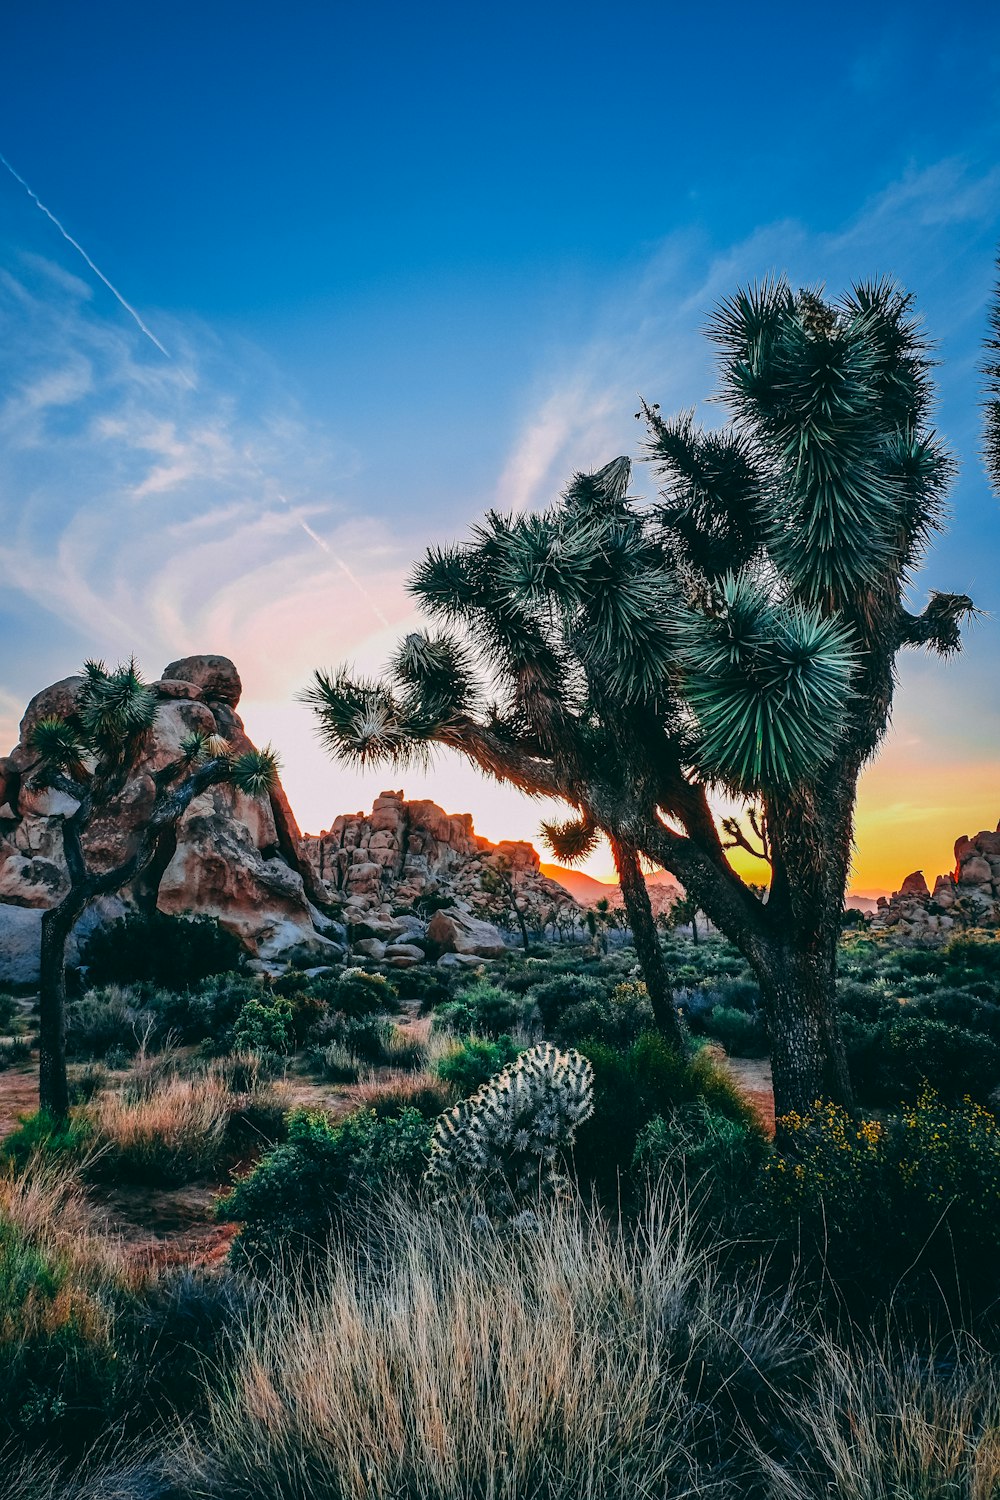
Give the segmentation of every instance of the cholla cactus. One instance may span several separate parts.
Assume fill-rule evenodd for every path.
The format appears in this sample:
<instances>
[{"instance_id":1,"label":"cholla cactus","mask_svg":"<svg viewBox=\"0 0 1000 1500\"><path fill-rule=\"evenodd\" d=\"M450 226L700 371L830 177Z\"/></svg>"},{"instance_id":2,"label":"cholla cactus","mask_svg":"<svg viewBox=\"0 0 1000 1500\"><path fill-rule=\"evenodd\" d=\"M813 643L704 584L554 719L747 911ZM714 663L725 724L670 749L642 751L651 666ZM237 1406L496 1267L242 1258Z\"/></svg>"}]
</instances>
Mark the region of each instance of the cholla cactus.
<instances>
[{"instance_id":1,"label":"cholla cactus","mask_svg":"<svg viewBox=\"0 0 1000 1500\"><path fill-rule=\"evenodd\" d=\"M593 1071L590 1063L574 1050L562 1051L546 1042L527 1051L481 1087L476 1093L442 1115L436 1124L425 1182L439 1201L463 1199L474 1212L501 1219L522 1214L534 1199L559 1193L566 1183L559 1168L563 1151L572 1144L577 1126L593 1113Z\"/></svg>"}]
</instances>

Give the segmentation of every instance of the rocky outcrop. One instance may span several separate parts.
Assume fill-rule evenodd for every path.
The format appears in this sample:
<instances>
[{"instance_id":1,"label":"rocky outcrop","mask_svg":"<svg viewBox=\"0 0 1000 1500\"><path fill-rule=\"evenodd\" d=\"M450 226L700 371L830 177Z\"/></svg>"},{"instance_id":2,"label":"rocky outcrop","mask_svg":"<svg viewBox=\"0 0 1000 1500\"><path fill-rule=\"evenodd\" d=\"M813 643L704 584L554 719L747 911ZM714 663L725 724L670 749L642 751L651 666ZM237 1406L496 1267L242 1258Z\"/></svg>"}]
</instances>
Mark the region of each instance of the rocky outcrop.
<instances>
[{"instance_id":1,"label":"rocky outcrop","mask_svg":"<svg viewBox=\"0 0 1000 1500\"><path fill-rule=\"evenodd\" d=\"M448 814L432 800L406 801L402 791L386 791L376 798L371 812L339 816L327 832L302 839L301 850L326 900L340 903L355 954L404 968L418 961L417 953L449 963L497 958L510 942L497 925L517 926L508 896L494 889L497 873L506 872L529 927L536 927L548 912L575 913L578 907L566 889L541 873L538 854L530 843L506 840L496 844L476 835L470 814Z\"/></svg>"},{"instance_id":2,"label":"rocky outcrop","mask_svg":"<svg viewBox=\"0 0 1000 1500\"><path fill-rule=\"evenodd\" d=\"M216 786L193 802L176 829L176 843L162 863L120 894L126 905L210 915L241 938L251 952L267 962L295 955L318 963L336 961L342 956L341 929L315 907L311 898L319 894L310 866L299 851L301 835L280 786L268 800L252 799L227 786ZM19 743L0 766L0 983L30 983L37 966L37 924L26 917L56 903L68 888L60 822L76 805L65 793L30 786L30 730L44 716L72 717L83 678L70 676L33 697L21 722ZM144 756L113 806L89 827L85 849L93 869L109 868L123 861L155 798L152 774L177 756L182 739L194 731L225 737L235 755L253 747L236 712L242 686L235 664L221 656L195 656L172 662L153 686L159 701L156 721ZM93 927L95 914L89 911L81 921Z\"/></svg>"},{"instance_id":3,"label":"rocky outcrop","mask_svg":"<svg viewBox=\"0 0 1000 1500\"><path fill-rule=\"evenodd\" d=\"M919 939L947 934L959 927L982 926L1000 926L1000 828L995 831L983 831L971 838L963 835L955 844L955 868L951 873L938 875L930 891L921 871L906 876L899 891L888 898L880 897L873 923L876 927L896 930L899 935Z\"/></svg>"}]
</instances>

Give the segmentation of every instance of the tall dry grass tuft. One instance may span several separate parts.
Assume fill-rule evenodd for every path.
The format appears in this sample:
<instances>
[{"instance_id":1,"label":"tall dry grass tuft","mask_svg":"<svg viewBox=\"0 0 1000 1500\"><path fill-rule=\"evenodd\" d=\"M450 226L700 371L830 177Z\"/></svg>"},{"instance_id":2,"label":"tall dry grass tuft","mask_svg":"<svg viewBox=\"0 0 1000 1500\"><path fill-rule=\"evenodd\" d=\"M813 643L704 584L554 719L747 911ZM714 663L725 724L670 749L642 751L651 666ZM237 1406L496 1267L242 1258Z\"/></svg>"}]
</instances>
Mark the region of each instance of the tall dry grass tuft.
<instances>
[{"instance_id":1,"label":"tall dry grass tuft","mask_svg":"<svg viewBox=\"0 0 1000 1500\"><path fill-rule=\"evenodd\" d=\"M255 1119L281 1118L284 1106L279 1087L258 1076L250 1060L235 1058L210 1065L207 1069L186 1076L170 1069L141 1070L126 1087L101 1093L85 1112L93 1130L94 1169L97 1174L147 1183L178 1183L211 1174L219 1168L226 1153L235 1119L239 1116L249 1125Z\"/></svg>"},{"instance_id":2,"label":"tall dry grass tuft","mask_svg":"<svg viewBox=\"0 0 1000 1500\"><path fill-rule=\"evenodd\" d=\"M361 1251L335 1246L311 1290L280 1274L241 1333L235 1364L213 1394L205 1450L187 1453L189 1481L248 1500L399 1500L580 1500L584 1497L709 1496L742 1399L752 1404L762 1387L795 1365L802 1343L785 1306L766 1299L756 1279L741 1287L720 1278L713 1256L700 1247L682 1201L660 1195L637 1234L623 1232L577 1203L546 1213L538 1232L517 1238L395 1204L387 1209L380 1234Z\"/></svg>"},{"instance_id":3,"label":"tall dry grass tuft","mask_svg":"<svg viewBox=\"0 0 1000 1500\"><path fill-rule=\"evenodd\" d=\"M794 1466L757 1452L773 1500L995 1500L1000 1493L1000 1372L994 1359L972 1344L961 1344L944 1358L911 1351L895 1340L880 1344L861 1338L848 1349L825 1337L818 1345L809 1398L788 1407L788 1419L800 1442Z\"/></svg>"},{"instance_id":4,"label":"tall dry grass tuft","mask_svg":"<svg viewBox=\"0 0 1000 1500\"><path fill-rule=\"evenodd\" d=\"M19 1171L9 1164L0 1174L0 1225L7 1227L21 1239L67 1267L75 1279L87 1287L136 1284L141 1275L126 1258L120 1236L112 1233L87 1200L78 1175L80 1164L49 1158L40 1152Z\"/></svg>"}]
</instances>

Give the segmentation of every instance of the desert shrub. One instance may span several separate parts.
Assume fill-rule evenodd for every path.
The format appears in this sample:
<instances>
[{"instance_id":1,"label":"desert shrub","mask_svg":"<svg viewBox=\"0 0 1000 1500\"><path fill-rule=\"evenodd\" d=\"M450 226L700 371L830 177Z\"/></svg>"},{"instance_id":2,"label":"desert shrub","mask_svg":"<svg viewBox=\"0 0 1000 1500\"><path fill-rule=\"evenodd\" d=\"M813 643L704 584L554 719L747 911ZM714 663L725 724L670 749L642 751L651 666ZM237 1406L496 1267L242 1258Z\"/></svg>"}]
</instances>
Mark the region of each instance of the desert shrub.
<instances>
[{"instance_id":1,"label":"desert shrub","mask_svg":"<svg viewBox=\"0 0 1000 1500\"><path fill-rule=\"evenodd\" d=\"M560 1046L581 1046L590 1039L612 1046L627 1048L654 1025L653 1011L644 984L632 978L618 983L604 999L592 998L568 1006L553 1029L554 1038Z\"/></svg>"},{"instance_id":2,"label":"desert shrub","mask_svg":"<svg viewBox=\"0 0 1000 1500\"><path fill-rule=\"evenodd\" d=\"M434 1020L436 1028L448 1028L460 1034L475 1034L493 1037L516 1030L529 1007L507 990L485 979L479 978L461 989L455 999L439 1006L435 1011Z\"/></svg>"},{"instance_id":3,"label":"desert shrub","mask_svg":"<svg viewBox=\"0 0 1000 1500\"><path fill-rule=\"evenodd\" d=\"M966 988L936 987L932 993L912 1000L906 1006L906 1014L944 1023L968 1032L980 1033L1000 1044L1000 1004L982 998Z\"/></svg>"},{"instance_id":4,"label":"desert shrub","mask_svg":"<svg viewBox=\"0 0 1000 1500\"><path fill-rule=\"evenodd\" d=\"M854 1120L836 1105L823 1105L804 1117L793 1113L780 1121L781 1150L766 1163L764 1211L771 1231L782 1224L787 1241L813 1255L840 1286L868 1298L896 1294L905 1282L922 1289L928 1307L952 1295L968 1309L994 1299L1000 1284L997 1267L1000 1244L1000 1121L982 1105L968 1101L951 1108L929 1089L911 1107L881 1120Z\"/></svg>"},{"instance_id":5,"label":"desert shrub","mask_svg":"<svg viewBox=\"0 0 1000 1500\"><path fill-rule=\"evenodd\" d=\"M436 969L414 968L402 971L397 981L399 992L402 997L409 1000L417 1000L423 1013L450 1000L454 991L452 977L445 972Z\"/></svg>"},{"instance_id":6,"label":"desert shrub","mask_svg":"<svg viewBox=\"0 0 1000 1500\"><path fill-rule=\"evenodd\" d=\"M7 1496L9 1441L23 1450L42 1446L51 1472L57 1467L59 1455L76 1454L92 1446L103 1424L116 1416L116 1399L122 1375L116 1344L116 1322L129 1291L116 1245L95 1231L89 1210L65 1159L35 1155L28 1170L0 1170L0 1456L0 1491Z\"/></svg>"},{"instance_id":7,"label":"desert shrub","mask_svg":"<svg viewBox=\"0 0 1000 1500\"><path fill-rule=\"evenodd\" d=\"M864 1104L893 1106L903 1102L913 1102L927 1083L947 1101L955 1104L966 1095L985 1100L1000 1081L1000 1045L984 1034L969 1031L897 1006L896 1014L869 1027L845 1017L843 1028L849 1065L858 1100Z\"/></svg>"},{"instance_id":8,"label":"desert shrub","mask_svg":"<svg viewBox=\"0 0 1000 1500\"><path fill-rule=\"evenodd\" d=\"M96 1059L104 1059L110 1051L119 1051L129 1055L135 1053L143 1042L155 1044L159 1031L156 1013L146 1005L144 991L112 984L86 991L82 997L66 1004L66 1043L68 1056Z\"/></svg>"},{"instance_id":9,"label":"desert shrub","mask_svg":"<svg viewBox=\"0 0 1000 1500\"><path fill-rule=\"evenodd\" d=\"M951 939L942 951L945 969L950 976L966 976L992 981L996 985L1000 985L1000 939L968 935L960 935Z\"/></svg>"},{"instance_id":10,"label":"desert shrub","mask_svg":"<svg viewBox=\"0 0 1000 1500\"><path fill-rule=\"evenodd\" d=\"M308 1285L284 1276L241 1318L237 1364L212 1401L201 1455L191 1454L190 1490L215 1500L294 1500L307 1494L314 1500L471 1500L488 1496L564 1500L743 1493L731 1476L747 1468L736 1447L747 1432L767 1432L773 1391L802 1357L803 1340L782 1303L763 1297L755 1278L724 1275L696 1242L682 1207L666 1196L653 1203L633 1235L572 1203L549 1209L535 1232L523 1235L393 1203L379 1203L377 1236L360 1275L357 1256L335 1242Z\"/></svg>"},{"instance_id":11,"label":"desert shrub","mask_svg":"<svg viewBox=\"0 0 1000 1500\"><path fill-rule=\"evenodd\" d=\"M76 1072L69 1082L70 1102L74 1105L87 1103L108 1085L109 1071L105 1063L91 1063Z\"/></svg>"},{"instance_id":12,"label":"desert shrub","mask_svg":"<svg viewBox=\"0 0 1000 1500\"><path fill-rule=\"evenodd\" d=\"M361 1070L361 1064L358 1058L344 1042L333 1040L322 1046L314 1047L309 1054L309 1064L313 1072L329 1083L350 1083L356 1081Z\"/></svg>"},{"instance_id":13,"label":"desert shrub","mask_svg":"<svg viewBox=\"0 0 1000 1500\"><path fill-rule=\"evenodd\" d=\"M509 1035L505 1034L493 1039L471 1036L459 1043L439 1060L436 1066L437 1075L452 1087L458 1096L468 1097L516 1058L520 1049Z\"/></svg>"},{"instance_id":14,"label":"desert shrub","mask_svg":"<svg viewBox=\"0 0 1000 1500\"><path fill-rule=\"evenodd\" d=\"M241 1227L233 1246L236 1260L264 1264L285 1246L298 1253L307 1252L326 1240L339 1214L351 1204L393 1184L415 1186L424 1171L430 1148L430 1125L416 1109L408 1108L382 1119L372 1110L361 1110L338 1121L316 1111L295 1111L288 1119L288 1139L269 1152L218 1202L219 1217L238 1221Z\"/></svg>"},{"instance_id":15,"label":"desert shrub","mask_svg":"<svg viewBox=\"0 0 1000 1500\"><path fill-rule=\"evenodd\" d=\"M31 1043L24 1037L0 1037L0 1072L4 1071L29 1061L32 1054Z\"/></svg>"},{"instance_id":16,"label":"desert shrub","mask_svg":"<svg viewBox=\"0 0 1000 1500\"><path fill-rule=\"evenodd\" d=\"M621 1176L630 1172L641 1132L655 1116L669 1117L678 1109L703 1099L706 1105L721 1116L743 1124L749 1130L760 1130L756 1116L736 1085L706 1048L690 1059L680 1056L659 1034L649 1032L623 1050L602 1042L581 1044L594 1069L594 1113L579 1130L573 1157L581 1182L594 1184L601 1192L617 1199Z\"/></svg>"},{"instance_id":17,"label":"desert shrub","mask_svg":"<svg viewBox=\"0 0 1000 1500\"><path fill-rule=\"evenodd\" d=\"M233 1099L218 1078L205 1075L197 1078L174 1077L154 1090L125 1088L103 1094L91 1107L87 1115L93 1127L93 1142L97 1149L89 1171L93 1176L107 1180L171 1186L213 1175L223 1161Z\"/></svg>"},{"instance_id":18,"label":"desert shrub","mask_svg":"<svg viewBox=\"0 0 1000 1500\"><path fill-rule=\"evenodd\" d=\"M211 1039L222 1051L232 1045L231 1029L245 1004L252 998L267 1004L271 997L271 991L265 982L253 975L227 971L206 978L189 989L178 991L160 990L148 1001L155 1011L162 1029L174 1035L181 1043L190 1044Z\"/></svg>"},{"instance_id":19,"label":"desert shrub","mask_svg":"<svg viewBox=\"0 0 1000 1500\"><path fill-rule=\"evenodd\" d=\"M276 996L269 1004L256 998L247 1000L240 1011L232 1029L232 1049L238 1052L282 1055L291 1050L295 1038L292 1006L289 1000Z\"/></svg>"},{"instance_id":20,"label":"desert shrub","mask_svg":"<svg viewBox=\"0 0 1000 1500\"><path fill-rule=\"evenodd\" d=\"M898 1003L883 983L864 982L853 979L842 981L838 986L838 1003L842 1016L851 1018L861 1023L872 1024L897 1013Z\"/></svg>"},{"instance_id":21,"label":"desert shrub","mask_svg":"<svg viewBox=\"0 0 1000 1500\"><path fill-rule=\"evenodd\" d=\"M562 1052L547 1042L526 1051L473 1094L442 1115L435 1126L425 1181L436 1201L456 1204L474 1215L503 1219L535 1211L541 1197L553 1197L565 1191L567 1184L563 1168L578 1127L593 1111L593 1071L590 1063L576 1052Z\"/></svg>"},{"instance_id":22,"label":"desert shrub","mask_svg":"<svg viewBox=\"0 0 1000 1500\"><path fill-rule=\"evenodd\" d=\"M720 1113L701 1098L673 1110L669 1115L655 1115L639 1133L632 1163L633 1168L654 1180L663 1175L682 1182L712 1216L738 1208L745 1198L756 1191L758 1175L768 1149L758 1124Z\"/></svg>"},{"instance_id":23,"label":"desert shrub","mask_svg":"<svg viewBox=\"0 0 1000 1500\"><path fill-rule=\"evenodd\" d=\"M587 976L575 973L568 973L540 983L534 981L529 991L537 1008L543 1029L547 1034L551 1033L569 1008L594 1001L600 1003L607 999L610 987L609 983L594 976Z\"/></svg>"},{"instance_id":24,"label":"desert shrub","mask_svg":"<svg viewBox=\"0 0 1000 1500\"><path fill-rule=\"evenodd\" d=\"M20 1014L20 1007L15 996L4 990L0 990L0 1033L10 1031Z\"/></svg>"},{"instance_id":25,"label":"desert shrub","mask_svg":"<svg viewBox=\"0 0 1000 1500\"><path fill-rule=\"evenodd\" d=\"M368 973L362 970L351 969L324 985L322 994L330 1008L356 1018L395 1009L398 1001L398 991L395 983L387 976Z\"/></svg>"},{"instance_id":26,"label":"desert shrub","mask_svg":"<svg viewBox=\"0 0 1000 1500\"><path fill-rule=\"evenodd\" d=\"M715 1006L703 1020L701 1028L705 1035L720 1043L731 1056L763 1057L768 1055L769 1045L765 1027L762 1018L758 1015L728 1006Z\"/></svg>"},{"instance_id":27,"label":"desert shrub","mask_svg":"<svg viewBox=\"0 0 1000 1500\"><path fill-rule=\"evenodd\" d=\"M171 989L189 988L207 976L241 968L246 956L242 942L209 916L177 917L155 912L150 915L131 913L118 922L97 929L88 940L82 957L91 985L128 984L145 981Z\"/></svg>"},{"instance_id":28,"label":"desert shrub","mask_svg":"<svg viewBox=\"0 0 1000 1500\"><path fill-rule=\"evenodd\" d=\"M410 1075L399 1075L386 1079L371 1079L361 1084L355 1092L359 1107L374 1112L378 1119L390 1119L396 1117L405 1109L413 1109L428 1122L434 1122L453 1102L452 1092L444 1082L431 1074L415 1073Z\"/></svg>"}]
</instances>

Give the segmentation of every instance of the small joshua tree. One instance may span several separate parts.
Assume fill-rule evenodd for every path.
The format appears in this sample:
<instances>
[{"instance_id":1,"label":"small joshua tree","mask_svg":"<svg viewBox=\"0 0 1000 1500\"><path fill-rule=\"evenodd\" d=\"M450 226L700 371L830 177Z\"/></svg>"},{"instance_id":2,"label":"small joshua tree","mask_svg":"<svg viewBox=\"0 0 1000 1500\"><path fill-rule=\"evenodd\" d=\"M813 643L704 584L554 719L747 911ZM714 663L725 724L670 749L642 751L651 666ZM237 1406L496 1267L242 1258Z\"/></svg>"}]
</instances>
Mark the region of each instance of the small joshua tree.
<instances>
[{"instance_id":1,"label":"small joshua tree","mask_svg":"<svg viewBox=\"0 0 1000 1500\"><path fill-rule=\"evenodd\" d=\"M589 1062L575 1051L563 1052L546 1042L526 1052L476 1092L440 1117L435 1129L425 1182L439 1201L460 1201L492 1218L509 1218L527 1212L540 1196L557 1196L566 1186L560 1167L564 1153L572 1145L577 1127L593 1113L593 1071Z\"/></svg>"},{"instance_id":2,"label":"small joshua tree","mask_svg":"<svg viewBox=\"0 0 1000 1500\"><path fill-rule=\"evenodd\" d=\"M92 899L116 892L142 874L168 847L178 822L194 798L211 786L226 781L252 797L270 791L276 777L278 760L269 748L233 756L225 738L194 733L181 743L180 756L151 774L155 795L143 822L132 829L125 858L113 867L94 869L87 855L86 834L96 819L114 818L116 805L148 744L158 710L156 693L144 683L133 661L110 672L100 662L88 662L73 711L66 716L41 718L30 731L29 746L37 758L22 774L23 785L39 790L58 789L76 805L62 820L63 847L69 887L61 902L44 912L41 924L39 1105L58 1118L69 1111L65 1048L66 944L75 923Z\"/></svg>"}]
</instances>

